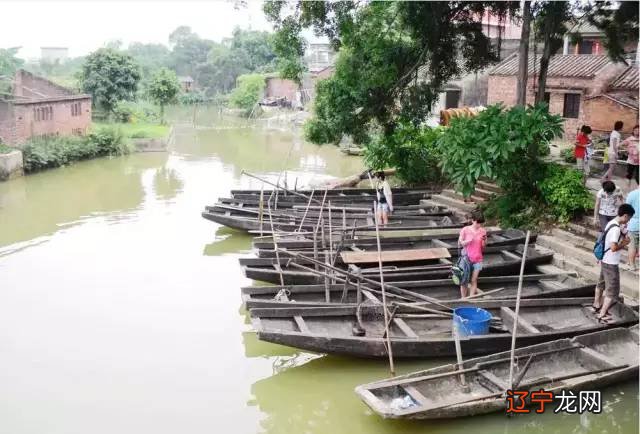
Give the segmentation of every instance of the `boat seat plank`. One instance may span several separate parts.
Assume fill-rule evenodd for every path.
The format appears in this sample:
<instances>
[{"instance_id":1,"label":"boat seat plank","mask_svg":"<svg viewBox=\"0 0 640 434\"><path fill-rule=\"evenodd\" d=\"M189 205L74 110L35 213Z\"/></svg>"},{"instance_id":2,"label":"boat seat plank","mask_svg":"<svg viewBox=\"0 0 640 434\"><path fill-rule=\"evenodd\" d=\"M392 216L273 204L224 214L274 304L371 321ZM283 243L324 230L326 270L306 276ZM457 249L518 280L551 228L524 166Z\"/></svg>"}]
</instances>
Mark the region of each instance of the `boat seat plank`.
<instances>
[{"instance_id":1,"label":"boat seat plank","mask_svg":"<svg viewBox=\"0 0 640 434\"><path fill-rule=\"evenodd\" d=\"M478 374L501 390L506 390L510 389L506 382L496 376L496 375L489 371L485 370L479 370Z\"/></svg>"},{"instance_id":2,"label":"boat seat plank","mask_svg":"<svg viewBox=\"0 0 640 434\"><path fill-rule=\"evenodd\" d=\"M501 250L500 252L504 255L512 259L516 259L519 260L522 258L518 255L513 253L513 252L506 250Z\"/></svg>"},{"instance_id":3,"label":"boat seat plank","mask_svg":"<svg viewBox=\"0 0 640 434\"><path fill-rule=\"evenodd\" d=\"M406 385L403 388L407 394L411 396L411 398L419 404L419 405L424 406L428 401L428 399L418 390L414 386Z\"/></svg>"},{"instance_id":4,"label":"boat seat plank","mask_svg":"<svg viewBox=\"0 0 640 434\"><path fill-rule=\"evenodd\" d=\"M604 367L616 366L618 363L607 356L591 348L587 347L584 347L579 350L584 354L586 354L590 357L604 364Z\"/></svg>"},{"instance_id":5,"label":"boat seat plank","mask_svg":"<svg viewBox=\"0 0 640 434\"><path fill-rule=\"evenodd\" d=\"M540 333L540 330L538 329L526 320L520 316L518 319L518 327L521 327L529 333ZM501 309L501 313L503 317L507 317L510 321L511 329L513 329L513 324L515 324L515 313L512 309L508 307L502 306Z\"/></svg>"},{"instance_id":6,"label":"boat seat plank","mask_svg":"<svg viewBox=\"0 0 640 434\"><path fill-rule=\"evenodd\" d=\"M451 265L453 264L451 260L444 258L439 258L439 263L445 264L447 265Z\"/></svg>"},{"instance_id":7,"label":"boat seat plank","mask_svg":"<svg viewBox=\"0 0 640 434\"><path fill-rule=\"evenodd\" d=\"M418 261L445 258L450 258L451 256L447 248L432 248L428 249L399 250L379 252L383 262L412 261ZM371 263L378 262L378 252L352 252L344 251L340 253L344 262L349 264L354 263Z\"/></svg>"},{"instance_id":8,"label":"boat seat plank","mask_svg":"<svg viewBox=\"0 0 640 434\"><path fill-rule=\"evenodd\" d=\"M439 239L432 239L432 244L434 244L436 246L448 248L454 247L454 246Z\"/></svg>"},{"instance_id":9,"label":"boat seat plank","mask_svg":"<svg viewBox=\"0 0 640 434\"><path fill-rule=\"evenodd\" d=\"M364 252L365 250L358 247L354 245L353 245L349 247L352 251L357 252Z\"/></svg>"},{"instance_id":10,"label":"boat seat plank","mask_svg":"<svg viewBox=\"0 0 640 434\"><path fill-rule=\"evenodd\" d=\"M402 319L398 318L394 318L393 321L396 326L404 333L406 337L416 339L420 337L406 324L406 322Z\"/></svg>"},{"instance_id":11,"label":"boat seat plank","mask_svg":"<svg viewBox=\"0 0 640 434\"><path fill-rule=\"evenodd\" d=\"M310 331L301 315L298 315L293 317L295 318L294 319L301 333L310 333Z\"/></svg>"},{"instance_id":12,"label":"boat seat plank","mask_svg":"<svg viewBox=\"0 0 640 434\"><path fill-rule=\"evenodd\" d=\"M375 303L376 304L380 304L380 302L371 292L367 290L361 289L362 294L369 300Z\"/></svg>"}]
</instances>

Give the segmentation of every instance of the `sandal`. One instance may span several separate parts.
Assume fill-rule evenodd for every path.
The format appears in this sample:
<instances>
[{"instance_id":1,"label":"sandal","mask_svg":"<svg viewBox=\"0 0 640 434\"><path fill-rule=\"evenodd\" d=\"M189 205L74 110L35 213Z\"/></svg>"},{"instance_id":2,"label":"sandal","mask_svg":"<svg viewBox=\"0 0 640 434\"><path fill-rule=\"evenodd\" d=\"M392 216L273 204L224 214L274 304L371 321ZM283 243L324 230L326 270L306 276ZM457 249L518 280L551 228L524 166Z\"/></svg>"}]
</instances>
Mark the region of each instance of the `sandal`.
<instances>
[{"instance_id":1,"label":"sandal","mask_svg":"<svg viewBox=\"0 0 640 434\"><path fill-rule=\"evenodd\" d=\"M615 321L612 316L608 315L605 315L605 316L598 318L598 322L602 324L611 324L615 322Z\"/></svg>"}]
</instances>

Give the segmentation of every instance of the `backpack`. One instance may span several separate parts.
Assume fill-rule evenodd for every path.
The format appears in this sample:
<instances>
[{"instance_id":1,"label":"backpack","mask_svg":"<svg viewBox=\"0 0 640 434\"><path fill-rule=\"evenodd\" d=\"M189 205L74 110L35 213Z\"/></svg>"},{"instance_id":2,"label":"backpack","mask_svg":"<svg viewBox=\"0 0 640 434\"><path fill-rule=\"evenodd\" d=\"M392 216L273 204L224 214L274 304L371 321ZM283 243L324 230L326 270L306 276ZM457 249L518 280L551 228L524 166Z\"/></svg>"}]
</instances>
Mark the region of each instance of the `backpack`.
<instances>
[{"instance_id":1,"label":"backpack","mask_svg":"<svg viewBox=\"0 0 640 434\"><path fill-rule=\"evenodd\" d=\"M597 260L601 261L606 253L611 248L605 249L605 243L607 234L611 228L615 226L619 228L619 224L613 224L606 228L604 232L600 234L595 243L593 250L594 255Z\"/></svg>"},{"instance_id":2,"label":"backpack","mask_svg":"<svg viewBox=\"0 0 640 434\"><path fill-rule=\"evenodd\" d=\"M459 255L458 259L451 269L452 275L451 277L454 284L457 285L463 285L469 282L471 274L471 269L472 267L471 262L465 252Z\"/></svg>"}]
</instances>

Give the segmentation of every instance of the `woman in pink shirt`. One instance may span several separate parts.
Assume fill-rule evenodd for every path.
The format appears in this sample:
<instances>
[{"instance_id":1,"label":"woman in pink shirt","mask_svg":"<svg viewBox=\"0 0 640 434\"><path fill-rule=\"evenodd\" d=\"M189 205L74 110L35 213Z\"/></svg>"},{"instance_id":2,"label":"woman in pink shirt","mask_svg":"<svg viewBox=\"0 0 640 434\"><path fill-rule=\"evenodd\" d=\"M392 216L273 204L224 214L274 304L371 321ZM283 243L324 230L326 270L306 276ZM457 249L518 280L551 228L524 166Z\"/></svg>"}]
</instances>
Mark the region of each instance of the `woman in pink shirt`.
<instances>
[{"instance_id":1,"label":"woman in pink shirt","mask_svg":"<svg viewBox=\"0 0 640 434\"><path fill-rule=\"evenodd\" d=\"M472 214L472 224L463 228L460 233L459 243L464 249L462 254L466 254L472 265L472 273L468 289L466 283L461 286L461 297L464 298L475 295L478 291L478 287L477 283L479 274L482 268L483 255L483 251L486 245L487 236L486 231L482 226L484 218L481 212L477 211Z\"/></svg>"}]
</instances>

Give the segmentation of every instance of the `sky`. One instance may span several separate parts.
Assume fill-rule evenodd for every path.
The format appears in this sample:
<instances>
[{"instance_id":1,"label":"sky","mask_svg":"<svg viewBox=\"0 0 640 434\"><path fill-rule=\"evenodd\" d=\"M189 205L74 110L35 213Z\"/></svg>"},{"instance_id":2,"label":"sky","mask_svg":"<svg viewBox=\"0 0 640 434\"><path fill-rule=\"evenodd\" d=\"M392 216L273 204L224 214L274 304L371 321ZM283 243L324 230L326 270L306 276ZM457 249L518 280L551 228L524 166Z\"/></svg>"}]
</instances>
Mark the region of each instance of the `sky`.
<instances>
[{"instance_id":1,"label":"sky","mask_svg":"<svg viewBox=\"0 0 640 434\"><path fill-rule=\"evenodd\" d=\"M69 48L69 56L73 57L87 54L113 40L120 40L126 45L131 42L158 43L168 44L168 35L178 26L187 25L201 37L218 41L230 35L235 27L248 28L255 30L272 30L262 11L262 2L258 0L248 0L246 7L234 8L234 0L210 0L188 1L153 0L135 1L116 0L104 1L81 0L67 1L26 0L18 1L0 0L0 9L4 18L0 27L0 48L22 46L18 56L25 59L40 58L40 46L60 46Z\"/></svg>"}]
</instances>

